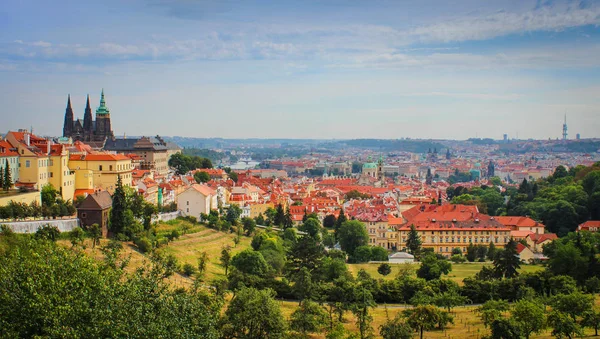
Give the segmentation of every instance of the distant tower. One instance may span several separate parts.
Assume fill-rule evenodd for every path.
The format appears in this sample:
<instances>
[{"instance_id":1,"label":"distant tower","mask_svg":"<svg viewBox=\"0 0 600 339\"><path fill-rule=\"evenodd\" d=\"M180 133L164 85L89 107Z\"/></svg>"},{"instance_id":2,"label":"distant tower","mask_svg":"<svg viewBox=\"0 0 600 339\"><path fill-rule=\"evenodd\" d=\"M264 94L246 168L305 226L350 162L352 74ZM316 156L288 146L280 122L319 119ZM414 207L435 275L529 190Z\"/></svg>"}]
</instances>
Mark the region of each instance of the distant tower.
<instances>
[{"instance_id":1,"label":"distant tower","mask_svg":"<svg viewBox=\"0 0 600 339\"><path fill-rule=\"evenodd\" d=\"M562 138L563 140L567 140L568 132L567 134L567 130L566 113L564 117L564 122L563 127Z\"/></svg>"},{"instance_id":2,"label":"distant tower","mask_svg":"<svg viewBox=\"0 0 600 339\"><path fill-rule=\"evenodd\" d=\"M451 156L449 148L448 147L446 154L446 159L449 160L451 159Z\"/></svg>"},{"instance_id":3,"label":"distant tower","mask_svg":"<svg viewBox=\"0 0 600 339\"><path fill-rule=\"evenodd\" d=\"M85 133L85 134L90 135L92 134L93 128L93 118L90 104L89 95L88 93L87 98L87 100L84 115L83 129Z\"/></svg>"},{"instance_id":4,"label":"distant tower","mask_svg":"<svg viewBox=\"0 0 600 339\"><path fill-rule=\"evenodd\" d=\"M431 170L431 168L428 168L426 178L426 183L427 185L431 185L432 184L433 176Z\"/></svg>"},{"instance_id":5,"label":"distant tower","mask_svg":"<svg viewBox=\"0 0 600 339\"><path fill-rule=\"evenodd\" d=\"M493 177L495 174L495 167L494 163L490 160L488 166L487 174L488 178L491 177Z\"/></svg>"},{"instance_id":6,"label":"distant tower","mask_svg":"<svg viewBox=\"0 0 600 339\"><path fill-rule=\"evenodd\" d=\"M506 143L508 140L508 135L507 134L503 134L503 141Z\"/></svg>"},{"instance_id":7,"label":"distant tower","mask_svg":"<svg viewBox=\"0 0 600 339\"><path fill-rule=\"evenodd\" d=\"M581 139L581 137L579 133L576 134L576 139L579 140Z\"/></svg>"},{"instance_id":8,"label":"distant tower","mask_svg":"<svg viewBox=\"0 0 600 339\"><path fill-rule=\"evenodd\" d=\"M70 99L70 95L69 95L66 109L65 114L63 130L63 136L66 137L70 137L73 131L74 117L73 109L72 108Z\"/></svg>"}]
</instances>

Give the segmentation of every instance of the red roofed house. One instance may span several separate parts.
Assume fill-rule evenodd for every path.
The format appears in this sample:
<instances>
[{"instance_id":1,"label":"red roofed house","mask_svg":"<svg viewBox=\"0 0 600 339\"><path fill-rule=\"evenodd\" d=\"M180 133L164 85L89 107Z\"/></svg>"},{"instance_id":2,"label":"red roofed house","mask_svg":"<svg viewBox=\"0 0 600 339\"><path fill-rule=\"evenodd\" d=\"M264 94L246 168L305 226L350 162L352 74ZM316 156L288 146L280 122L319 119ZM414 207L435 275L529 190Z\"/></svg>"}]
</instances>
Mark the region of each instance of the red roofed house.
<instances>
[{"instance_id":1,"label":"red roofed house","mask_svg":"<svg viewBox=\"0 0 600 339\"><path fill-rule=\"evenodd\" d=\"M184 216L192 216L200 220L201 218L201 214L209 214L210 210L215 210L218 208L217 197L217 192L213 189L206 185L197 184L193 184L179 195L177 198L177 202L178 210L182 211Z\"/></svg>"},{"instance_id":2,"label":"red roofed house","mask_svg":"<svg viewBox=\"0 0 600 339\"><path fill-rule=\"evenodd\" d=\"M543 252L543 245L547 244L557 239L558 239L557 235L553 233L539 234L535 233L531 233L525 240L527 241L528 245L534 252L539 253Z\"/></svg>"},{"instance_id":3,"label":"red roofed house","mask_svg":"<svg viewBox=\"0 0 600 339\"><path fill-rule=\"evenodd\" d=\"M591 220L583 223L578 226L577 231L585 231L596 232L600 230L600 221L598 220Z\"/></svg>"},{"instance_id":4,"label":"red roofed house","mask_svg":"<svg viewBox=\"0 0 600 339\"><path fill-rule=\"evenodd\" d=\"M529 262L533 261L534 257L534 253L530 248L526 246L521 243L517 243L517 252L519 256L519 259L524 262Z\"/></svg>"},{"instance_id":5,"label":"red roofed house","mask_svg":"<svg viewBox=\"0 0 600 339\"><path fill-rule=\"evenodd\" d=\"M544 225L528 217L518 216L498 216L494 218L502 224L509 227L514 231L528 231L533 233L542 234L544 233L545 229Z\"/></svg>"}]
</instances>

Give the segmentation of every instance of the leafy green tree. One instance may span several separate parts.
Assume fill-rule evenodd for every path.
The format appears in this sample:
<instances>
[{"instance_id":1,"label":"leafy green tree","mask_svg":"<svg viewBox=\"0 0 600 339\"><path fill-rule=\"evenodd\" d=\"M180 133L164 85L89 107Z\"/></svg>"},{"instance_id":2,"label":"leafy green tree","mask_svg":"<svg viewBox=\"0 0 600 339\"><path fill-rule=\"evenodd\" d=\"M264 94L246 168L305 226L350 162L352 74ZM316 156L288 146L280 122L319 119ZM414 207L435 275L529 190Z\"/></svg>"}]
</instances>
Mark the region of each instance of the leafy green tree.
<instances>
[{"instance_id":1,"label":"leafy green tree","mask_svg":"<svg viewBox=\"0 0 600 339\"><path fill-rule=\"evenodd\" d=\"M315 291L315 287L312 281L312 276L310 272L306 267L302 267L299 271L292 276L294 284L292 287L293 295L300 300L300 306L305 299L311 299L313 296Z\"/></svg>"},{"instance_id":2,"label":"leafy green tree","mask_svg":"<svg viewBox=\"0 0 600 339\"><path fill-rule=\"evenodd\" d=\"M228 209L226 215L225 219L230 223L233 225L237 225L239 219L241 214L242 214L242 210L239 206L235 204L231 204Z\"/></svg>"},{"instance_id":3,"label":"leafy green tree","mask_svg":"<svg viewBox=\"0 0 600 339\"><path fill-rule=\"evenodd\" d=\"M321 331L327 322L327 315L322 306L311 300L305 300L292 314L290 318L290 328L298 332L304 337L308 337L308 334Z\"/></svg>"},{"instance_id":4,"label":"leafy green tree","mask_svg":"<svg viewBox=\"0 0 600 339\"><path fill-rule=\"evenodd\" d=\"M259 213L259 214L255 219L257 225L265 226L266 222L262 213Z\"/></svg>"},{"instance_id":5,"label":"leafy green tree","mask_svg":"<svg viewBox=\"0 0 600 339\"><path fill-rule=\"evenodd\" d=\"M273 224L276 226L282 227L285 221L285 212L282 205L280 204L277 205L275 216L274 214Z\"/></svg>"},{"instance_id":6,"label":"leafy green tree","mask_svg":"<svg viewBox=\"0 0 600 339\"><path fill-rule=\"evenodd\" d=\"M583 335L583 331L580 325L572 318L568 315L562 312L557 310L553 310L548 316L548 322L549 326L553 328L552 335L558 338L562 338L565 337L571 339L577 336Z\"/></svg>"},{"instance_id":7,"label":"leafy green tree","mask_svg":"<svg viewBox=\"0 0 600 339\"><path fill-rule=\"evenodd\" d=\"M287 229L292 228L294 225L290 210L289 206L288 205L285 212L282 226L284 230Z\"/></svg>"},{"instance_id":8,"label":"leafy green tree","mask_svg":"<svg viewBox=\"0 0 600 339\"><path fill-rule=\"evenodd\" d=\"M464 305L469 299L463 296L462 296L455 290L450 290L435 295L433 299L434 304L439 307L446 308L449 313L454 307Z\"/></svg>"},{"instance_id":9,"label":"leafy green tree","mask_svg":"<svg viewBox=\"0 0 600 339\"><path fill-rule=\"evenodd\" d=\"M222 329L226 337L245 339L263 338L268 339L283 338L287 327L281 311L278 302L274 300L275 292L269 289L259 290L252 288L243 288L238 291L225 312L225 321L226 325Z\"/></svg>"},{"instance_id":10,"label":"leafy green tree","mask_svg":"<svg viewBox=\"0 0 600 339\"><path fill-rule=\"evenodd\" d=\"M426 280L431 280L440 278L442 274L448 274L452 269L451 263L446 260L438 258L436 254L430 253L422 257L421 261L421 265L417 271L417 276Z\"/></svg>"},{"instance_id":11,"label":"leafy green tree","mask_svg":"<svg viewBox=\"0 0 600 339\"><path fill-rule=\"evenodd\" d=\"M235 172L232 171L228 173L229 178L235 182L237 183L238 179L238 174Z\"/></svg>"},{"instance_id":12,"label":"leafy green tree","mask_svg":"<svg viewBox=\"0 0 600 339\"><path fill-rule=\"evenodd\" d=\"M229 267L231 263L231 247L229 246L223 246L221 250L220 261L221 264L225 270L225 275L227 276L229 271Z\"/></svg>"},{"instance_id":13,"label":"leafy green tree","mask_svg":"<svg viewBox=\"0 0 600 339\"><path fill-rule=\"evenodd\" d=\"M388 261L388 252L385 248L378 246L373 246L371 250L371 260L374 261Z\"/></svg>"},{"instance_id":14,"label":"leafy green tree","mask_svg":"<svg viewBox=\"0 0 600 339\"><path fill-rule=\"evenodd\" d=\"M385 276L389 275L392 271L390 264L384 263L378 266L378 273L384 276Z\"/></svg>"},{"instance_id":15,"label":"leafy green tree","mask_svg":"<svg viewBox=\"0 0 600 339\"><path fill-rule=\"evenodd\" d=\"M49 224L41 226L37 231L36 230L35 237L36 239L45 240L51 241L54 242L59 239L60 233L60 232L58 228Z\"/></svg>"},{"instance_id":16,"label":"leafy green tree","mask_svg":"<svg viewBox=\"0 0 600 339\"><path fill-rule=\"evenodd\" d=\"M568 176L569 174L565 167L563 165L559 165L555 170L552 176L554 179L558 179L563 178Z\"/></svg>"},{"instance_id":17,"label":"leafy green tree","mask_svg":"<svg viewBox=\"0 0 600 339\"><path fill-rule=\"evenodd\" d=\"M251 236L254 232L256 228L256 221L253 219L248 217L244 217L243 219L242 217L242 222L243 228L247 236Z\"/></svg>"},{"instance_id":18,"label":"leafy green tree","mask_svg":"<svg viewBox=\"0 0 600 339\"><path fill-rule=\"evenodd\" d=\"M420 258L421 247L422 243L421 238L418 233L414 225L411 225L410 230L407 237L406 246L407 249L410 254L414 255L417 260Z\"/></svg>"},{"instance_id":19,"label":"leafy green tree","mask_svg":"<svg viewBox=\"0 0 600 339\"><path fill-rule=\"evenodd\" d=\"M263 276L270 272L268 263L265 260L262 254L259 252L248 249L243 251L236 254L232 259L231 264L239 271L243 273L259 276Z\"/></svg>"},{"instance_id":20,"label":"leafy green tree","mask_svg":"<svg viewBox=\"0 0 600 339\"><path fill-rule=\"evenodd\" d=\"M41 195L42 205L47 207L51 207L55 205L59 192L54 188L52 184L47 184L42 187Z\"/></svg>"},{"instance_id":21,"label":"leafy green tree","mask_svg":"<svg viewBox=\"0 0 600 339\"><path fill-rule=\"evenodd\" d=\"M576 319L587 311L591 310L593 305L593 299L591 295L584 294L578 291L568 294L560 294L553 296L550 300L550 304L552 307L552 309L558 311L571 317L574 321L578 321Z\"/></svg>"},{"instance_id":22,"label":"leafy green tree","mask_svg":"<svg viewBox=\"0 0 600 339\"><path fill-rule=\"evenodd\" d=\"M102 230L100 226L96 223L95 223L90 226L89 226L87 230L89 235L92 240L92 248L95 248L95 246L100 244L100 240L102 236Z\"/></svg>"},{"instance_id":23,"label":"leafy green tree","mask_svg":"<svg viewBox=\"0 0 600 339\"><path fill-rule=\"evenodd\" d=\"M407 324L403 318L401 313L398 313L394 319L387 319L387 321L379 327L380 335L385 339L410 339L414 337L414 332L412 328Z\"/></svg>"},{"instance_id":24,"label":"leafy green tree","mask_svg":"<svg viewBox=\"0 0 600 339\"><path fill-rule=\"evenodd\" d=\"M520 339L522 338L521 334L520 329L516 323L511 319L502 318L498 318L493 321L490 326L491 330L491 339Z\"/></svg>"},{"instance_id":25,"label":"leafy green tree","mask_svg":"<svg viewBox=\"0 0 600 339\"><path fill-rule=\"evenodd\" d=\"M420 333L420 339L423 339L423 335L424 331L428 331L434 329L438 323L440 317L439 311L435 306L429 305L424 305L414 307L416 308L404 310L403 313L407 320L407 324L416 331Z\"/></svg>"},{"instance_id":26,"label":"leafy green tree","mask_svg":"<svg viewBox=\"0 0 600 339\"><path fill-rule=\"evenodd\" d=\"M356 248L367 245L369 240L369 236L365 226L360 221L354 220L346 221L340 228L338 232L338 239L342 250L349 254L353 254Z\"/></svg>"},{"instance_id":27,"label":"leafy green tree","mask_svg":"<svg viewBox=\"0 0 600 339\"><path fill-rule=\"evenodd\" d=\"M73 247L78 246L76 245L82 244L85 236L85 232L79 227L75 227L69 234L69 238L71 242Z\"/></svg>"},{"instance_id":28,"label":"leafy green tree","mask_svg":"<svg viewBox=\"0 0 600 339\"><path fill-rule=\"evenodd\" d=\"M600 327L600 312L597 311L592 309L593 310L589 310L585 311L582 315L582 318L581 325L585 327L589 327L594 329L595 331L595 336L598 336L598 330Z\"/></svg>"},{"instance_id":29,"label":"leafy green tree","mask_svg":"<svg viewBox=\"0 0 600 339\"><path fill-rule=\"evenodd\" d=\"M518 275L518 270L520 267L520 260L517 251L517 243L511 238L507 244L505 245L504 250L497 255L496 256L493 263L495 270L498 276L508 278L512 278Z\"/></svg>"},{"instance_id":30,"label":"leafy green tree","mask_svg":"<svg viewBox=\"0 0 600 339\"><path fill-rule=\"evenodd\" d=\"M356 318L356 325L359 330L360 338L363 339L370 338L372 335L373 329L371 325L373 321L373 317L370 313L369 309L375 307L376 305L372 295L370 291L364 287L357 285L353 291L353 302L350 307L352 312Z\"/></svg>"},{"instance_id":31,"label":"leafy green tree","mask_svg":"<svg viewBox=\"0 0 600 339\"><path fill-rule=\"evenodd\" d=\"M303 267L306 267L311 273L314 269L318 268L325 255L325 250L322 244L313 238L307 235L303 235L293 244L288 253L287 260L287 269L290 273L294 273L298 271Z\"/></svg>"},{"instance_id":32,"label":"leafy green tree","mask_svg":"<svg viewBox=\"0 0 600 339\"><path fill-rule=\"evenodd\" d=\"M503 312L505 312L509 309L509 305L507 301L503 300L489 300L483 304L483 305L476 309L476 311L479 315L485 327L491 327L493 322L499 319L503 319Z\"/></svg>"},{"instance_id":33,"label":"leafy green tree","mask_svg":"<svg viewBox=\"0 0 600 339\"><path fill-rule=\"evenodd\" d=\"M520 333L527 339L529 339L532 334L541 332L545 327L546 323L545 310L544 304L542 303L523 299L516 302L512 311L512 318L520 330Z\"/></svg>"},{"instance_id":34,"label":"leafy green tree","mask_svg":"<svg viewBox=\"0 0 600 339\"><path fill-rule=\"evenodd\" d=\"M198 184L205 183L211 180L210 176L207 172L201 171L197 171L199 172L194 173L194 179Z\"/></svg>"},{"instance_id":35,"label":"leafy green tree","mask_svg":"<svg viewBox=\"0 0 600 339\"><path fill-rule=\"evenodd\" d=\"M320 239L321 231L322 233L322 228L319 221L317 219L313 218L308 218L299 228L300 231L305 232L310 236L315 239Z\"/></svg>"},{"instance_id":36,"label":"leafy green tree","mask_svg":"<svg viewBox=\"0 0 600 339\"><path fill-rule=\"evenodd\" d=\"M355 249L353 254L350 256L350 260L349 261L353 263L364 263L368 262L371 258L372 254L372 248L374 247L365 245L364 246L360 246Z\"/></svg>"}]
</instances>

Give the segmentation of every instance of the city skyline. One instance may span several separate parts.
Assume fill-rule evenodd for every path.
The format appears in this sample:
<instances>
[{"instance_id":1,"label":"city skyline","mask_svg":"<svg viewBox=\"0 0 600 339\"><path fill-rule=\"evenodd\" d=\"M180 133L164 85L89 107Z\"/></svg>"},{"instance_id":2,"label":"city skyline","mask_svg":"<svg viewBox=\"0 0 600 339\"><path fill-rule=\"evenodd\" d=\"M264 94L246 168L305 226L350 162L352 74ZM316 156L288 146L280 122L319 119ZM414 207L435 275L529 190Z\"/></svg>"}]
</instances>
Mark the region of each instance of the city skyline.
<instances>
[{"instance_id":1,"label":"city skyline","mask_svg":"<svg viewBox=\"0 0 600 339\"><path fill-rule=\"evenodd\" d=\"M32 127L42 135L60 135L68 93L76 117L82 117L87 93L95 110L104 87L115 135L172 135L192 137L349 139L358 138L378 138L465 139L473 137L500 139L505 132L510 138L561 139L563 118L566 113L569 139L599 137L600 71L600 5L592 1L520 1L483 4L473 0L451 5L441 1L371 2L279 2L147 1L88 3L57 1L51 5L34 1L5 4L0 10L0 99L4 104L5 130Z\"/></svg>"}]
</instances>

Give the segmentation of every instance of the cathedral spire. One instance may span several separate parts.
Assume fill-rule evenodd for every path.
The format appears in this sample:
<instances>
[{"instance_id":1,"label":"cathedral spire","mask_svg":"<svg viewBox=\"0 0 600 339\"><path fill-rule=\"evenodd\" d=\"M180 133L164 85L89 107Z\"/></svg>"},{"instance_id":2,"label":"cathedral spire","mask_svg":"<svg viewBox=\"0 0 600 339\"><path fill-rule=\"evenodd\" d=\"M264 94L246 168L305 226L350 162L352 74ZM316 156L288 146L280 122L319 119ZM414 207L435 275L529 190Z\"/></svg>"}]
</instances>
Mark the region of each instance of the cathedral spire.
<instances>
[{"instance_id":1,"label":"cathedral spire","mask_svg":"<svg viewBox=\"0 0 600 339\"><path fill-rule=\"evenodd\" d=\"M102 115L111 114L107 106L106 108L106 103L103 88L101 94L100 104L96 111L96 114L98 115Z\"/></svg>"},{"instance_id":2,"label":"cathedral spire","mask_svg":"<svg viewBox=\"0 0 600 339\"><path fill-rule=\"evenodd\" d=\"M87 96L87 101L84 116L83 130L89 132L91 132L93 127L93 120L90 103L89 97L89 93Z\"/></svg>"},{"instance_id":3,"label":"cathedral spire","mask_svg":"<svg viewBox=\"0 0 600 339\"><path fill-rule=\"evenodd\" d=\"M65 115L63 129L63 136L68 137L71 135L73 130L74 116L73 112L70 98L70 94L69 93Z\"/></svg>"}]
</instances>

